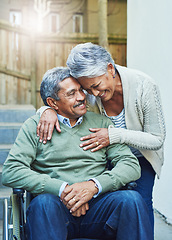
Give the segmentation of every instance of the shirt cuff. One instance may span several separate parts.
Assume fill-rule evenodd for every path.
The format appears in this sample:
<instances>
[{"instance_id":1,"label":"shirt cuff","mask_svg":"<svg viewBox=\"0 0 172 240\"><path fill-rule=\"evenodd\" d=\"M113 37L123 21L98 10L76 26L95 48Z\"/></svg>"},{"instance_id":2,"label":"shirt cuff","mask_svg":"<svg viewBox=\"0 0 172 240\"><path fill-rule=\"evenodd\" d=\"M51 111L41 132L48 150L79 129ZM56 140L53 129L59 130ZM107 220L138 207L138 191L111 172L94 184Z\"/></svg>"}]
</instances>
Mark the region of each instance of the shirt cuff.
<instances>
[{"instance_id":1,"label":"shirt cuff","mask_svg":"<svg viewBox=\"0 0 172 240\"><path fill-rule=\"evenodd\" d=\"M102 191L102 187L100 183L97 179L93 178L90 178L89 181L91 180L95 182L95 184L98 189L98 193L93 196L93 198L96 198Z\"/></svg>"},{"instance_id":2,"label":"shirt cuff","mask_svg":"<svg viewBox=\"0 0 172 240\"><path fill-rule=\"evenodd\" d=\"M67 182L63 182L60 188L59 192L59 196L60 198L63 191L68 183Z\"/></svg>"}]
</instances>

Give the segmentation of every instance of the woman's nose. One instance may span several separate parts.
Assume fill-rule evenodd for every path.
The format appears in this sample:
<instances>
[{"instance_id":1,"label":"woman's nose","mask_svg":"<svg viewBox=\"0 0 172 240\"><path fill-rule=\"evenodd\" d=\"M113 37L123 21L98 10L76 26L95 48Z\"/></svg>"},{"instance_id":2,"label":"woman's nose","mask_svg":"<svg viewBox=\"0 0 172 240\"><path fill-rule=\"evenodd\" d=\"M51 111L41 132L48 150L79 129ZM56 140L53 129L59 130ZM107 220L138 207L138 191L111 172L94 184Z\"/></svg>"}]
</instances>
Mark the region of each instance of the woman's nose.
<instances>
[{"instance_id":1,"label":"woman's nose","mask_svg":"<svg viewBox=\"0 0 172 240\"><path fill-rule=\"evenodd\" d=\"M91 89L91 91L94 96L99 96L97 95L101 92L99 90L95 89Z\"/></svg>"}]
</instances>

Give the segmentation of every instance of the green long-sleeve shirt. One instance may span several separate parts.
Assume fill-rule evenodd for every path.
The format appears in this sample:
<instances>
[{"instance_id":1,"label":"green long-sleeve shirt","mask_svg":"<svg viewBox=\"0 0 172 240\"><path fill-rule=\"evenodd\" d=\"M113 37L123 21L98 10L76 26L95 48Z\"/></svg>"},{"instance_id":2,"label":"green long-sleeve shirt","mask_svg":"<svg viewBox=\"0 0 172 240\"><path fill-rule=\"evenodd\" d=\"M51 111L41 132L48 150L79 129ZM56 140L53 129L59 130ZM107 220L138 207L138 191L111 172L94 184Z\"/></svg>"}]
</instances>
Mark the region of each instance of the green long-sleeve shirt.
<instances>
[{"instance_id":1,"label":"green long-sleeve shirt","mask_svg":"<svg viewBox=\"0 0 172 240\"><path fill-rule=\"evenodd\" d=\"M36 115L28 119L23 125L3 167L2 180L3 184L10 187L22 188L35 194L50 193L58 196L61 185L65 181L71 184L88 180L94 177L99 181L102 187L102 193L109 191L116 191L128 182L136 180L140 177L140 167L137 159L131 152L127 146L122 144L113 144L96 152L86 151L79 147L81 137L89 134L89 128L106 128L111 124L111 121L104 117L94 113L88 112L84 115L82 124L73 128L69 128L60 122L61 133L58 133L55 128L54 130L52 139L45 144L39 142L39 139L36 134L36 128L39 121L39 116ZM110 159L114 168L110 171L106 170L107 158Z\"/></svg>"}]
</instances>

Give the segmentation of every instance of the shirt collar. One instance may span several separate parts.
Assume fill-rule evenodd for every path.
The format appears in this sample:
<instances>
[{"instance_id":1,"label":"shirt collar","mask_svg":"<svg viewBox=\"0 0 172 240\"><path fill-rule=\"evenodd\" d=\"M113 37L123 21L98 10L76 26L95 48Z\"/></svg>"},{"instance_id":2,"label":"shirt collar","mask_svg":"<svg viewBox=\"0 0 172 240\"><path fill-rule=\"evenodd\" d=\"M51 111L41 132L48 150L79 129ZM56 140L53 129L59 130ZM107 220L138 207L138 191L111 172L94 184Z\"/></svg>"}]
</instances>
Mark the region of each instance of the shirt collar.
<instances>
[{"instance_id":1,"label":"shirt collar","mask_svg":"<svg viewBox=\"0 0 172 240\"><path fill-rule=\"evenodd\" d=\"M79 118L78 119L74 126L71 126L69 119L70 118L67 118L59 114L57 114L58 120L62 123L69 127L69 128L73 128L78 125L82 123L83 119L83 116L82 116Z\"/></svg>"}]
</instances>

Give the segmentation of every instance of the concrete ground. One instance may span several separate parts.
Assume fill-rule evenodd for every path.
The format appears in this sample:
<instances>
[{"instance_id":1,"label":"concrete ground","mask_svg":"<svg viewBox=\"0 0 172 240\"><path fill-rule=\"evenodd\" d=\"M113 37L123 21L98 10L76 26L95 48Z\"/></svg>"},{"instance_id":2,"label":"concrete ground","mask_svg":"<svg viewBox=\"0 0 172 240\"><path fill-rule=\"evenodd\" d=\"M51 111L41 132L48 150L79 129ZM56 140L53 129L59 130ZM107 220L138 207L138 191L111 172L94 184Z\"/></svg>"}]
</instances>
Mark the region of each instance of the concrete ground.
<instances>
[{"instance_id":1,"label":"concrete ground","mask_svg":"<svg viewBox=\"0 0 172 240\"><path fill-rule=\"evenodd\" d=\"M165 221L164 219L159 213L155 212L155 240L172 240L172 225L168 225ZM2 240L2 221L0 221L0 240Z\"/></svg>"},{"instance_id":2,"label":"concrete ground","mask_svg":"<svg viewBox=\"0 0 172 240\"><path fill-rule=\"evenodd\" d=\"M172 240L172 225L167 224L164 219L159 213L155 211L155 236L155 240Z\"/></svg>"}]
</instances>

